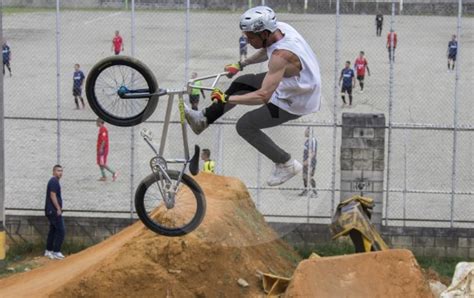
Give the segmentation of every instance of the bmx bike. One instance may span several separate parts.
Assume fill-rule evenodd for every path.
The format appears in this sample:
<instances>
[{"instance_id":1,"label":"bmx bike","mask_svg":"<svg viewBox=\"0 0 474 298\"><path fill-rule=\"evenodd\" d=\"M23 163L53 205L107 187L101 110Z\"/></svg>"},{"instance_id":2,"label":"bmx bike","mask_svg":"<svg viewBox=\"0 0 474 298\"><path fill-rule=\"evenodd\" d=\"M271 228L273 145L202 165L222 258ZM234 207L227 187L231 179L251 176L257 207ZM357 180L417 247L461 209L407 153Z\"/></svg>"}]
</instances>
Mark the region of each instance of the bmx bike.
<instances>
[{"instance_id":1,"label":"bmx bike","mask_svg":"<svg viewBox=\"0 0 474 298\"><path fill-rule=\"evenodd\" d=\"M154 152L154 156L149 163L152 173L143 179L137 188L135 195L135 209L141 221L151 230L159 234L170 236L182 236L196 229L203 220L206 209L206 203L204 193L196 181L190 176L185 173L187 166L192 175L196 175L199 171L199 146L195 145L194 155L190 158L187 129L184 113L184 95L189 94L193 88L212 91L221 77L229 74L226 72L200 77L188 81L186 87L181 89L161 89L150 69L144 64L138 60L127 56L112 56L99 61L91 70L86 80L86 95L92 110L103 120L113 125L126 127L138 125L150 117L156 109L159 97L167 95L168 100L159 149L153 141L152 132L144 127L140 133L144 140ZM177 95L180 120L184 149L184 158L164 158L163 156L175 95ZM195 82L213 79L212 86L195 85ZM169 169L168 164L183 164L180 170Z\"/></svg>"}]
</instances>

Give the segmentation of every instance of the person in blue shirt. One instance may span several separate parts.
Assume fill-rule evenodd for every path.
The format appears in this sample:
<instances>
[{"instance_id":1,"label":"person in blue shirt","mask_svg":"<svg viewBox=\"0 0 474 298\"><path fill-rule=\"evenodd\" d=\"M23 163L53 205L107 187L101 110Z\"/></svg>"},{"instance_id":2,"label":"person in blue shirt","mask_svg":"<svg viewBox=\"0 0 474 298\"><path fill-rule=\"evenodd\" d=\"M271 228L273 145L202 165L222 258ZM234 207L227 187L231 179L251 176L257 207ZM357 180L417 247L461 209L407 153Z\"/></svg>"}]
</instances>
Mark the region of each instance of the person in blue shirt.
<instances>
[{"instance_id":1,"label":"person in blue shirt","mask_svg":"<svg viewBox=\"0 0 474 298\"><path fill-rule=\"evenodd\" d=\"M346 91L349 96L349 106L352 106L352 89L355 85L355 79L354 70L350 68L350 61L346 61L345 67L341 72L341 74L339 80L339 84L340 86L342 81L341 95L344 107L347 104L345 99L345 95Z\"/></svg>"},{"instance_id":2,"label":"person in blue shirt","mask_svg":"<svg viewBox=\"0 0 474 298\"><path fill-rule=\"evenodd\" d=\"M240 56L239 61L242 61L242 58L243 56L245 60L247 57L247 50L248 40L245 34L243 32L241 36L239 39L239 44Z\"/></svg>"},{"instance_id":3,"label":"person in blue shirt","mask_svg":"<svg viewBox=\"0 0 474 298\"><path fill-rule=\"evenodd\" d=\"M61 193L61 187L59 181L62 177L63 173L63 169L61 165L55 165L53 168L53 177L51 177L47 185L45 205L45 214L50 224L46 245L45 256L51 259L64 259L64 256L61 252L61 248L65 235L64 221L62 216L63 210L62 212L63 203Z\"/></svg>"},{"instance_id":4,"label":"person in blue shirt","mask_svg":"<svg viewBox=\"0 0 474 298\"><path fill-rule=\"evenodd\" d=\"M75 63L74 68L75 70L73 76L73 94L76 106L76 109L80 109L79 104L79 98L82 104L82 108L85 108L85 105L84 100L82 96L82 89L84 82L85 77L84 73L80 70L80 65Z\"/></svg>"},{"instance_id":5,"label":"person in blue shirt","mask_svg":"<svg viewBox=\"0 0 474 298\"><path fill-rule=\"evenodd\" d=\"M5 40L4 39L2 47L3 59L3 74L5 74L5 66L8 68L10 77L12 76L11 68L10 64L11 58L11 50L9 46L7 44Z\"/></svg>"},{"instance_id":6,"label":"person in blue shirt","mask_svg":"<svg viewBox=\"0 0 474 298\"><path fill-rule=\"evenodd\" d=\"M454 70L455 66L456 57L457 55L458 43L456 39L456 35L452 35L452 39L448 44L447 57L448 55L448 72L451 72L449 71ZM452 63L452 69L451 66L451 61Z\"/></svg>"}]
</instances>

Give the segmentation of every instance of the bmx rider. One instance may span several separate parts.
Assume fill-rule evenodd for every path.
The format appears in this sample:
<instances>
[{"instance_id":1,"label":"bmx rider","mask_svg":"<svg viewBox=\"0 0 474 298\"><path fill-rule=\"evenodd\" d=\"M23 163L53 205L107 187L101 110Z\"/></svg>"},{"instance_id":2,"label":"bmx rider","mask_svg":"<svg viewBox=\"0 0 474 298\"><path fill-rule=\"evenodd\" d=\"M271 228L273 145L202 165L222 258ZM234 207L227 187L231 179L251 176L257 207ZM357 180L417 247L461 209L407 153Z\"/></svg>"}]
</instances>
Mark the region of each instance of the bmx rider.
<instances>
[{"instance_id":1,"label":"bmx rider","mask_svg":"<svg viewBox=\"0 0 474 298\"><path fill-rule=\"evenodd\" d=\"M197 135L236 105L259 105L260 107L245 114L239 119L236 125L237 133L260 152L276 164L266 184L272 186L280 185L293 177L302 170L302 165L287 152L279 146L264 133L262 129L276 126L320 110L321 79L319 67L315 54L301 35L291 26L282 22L277 22L276 15L271 8L264 6L259 6L246 11L240 18L240 28L247 37L250 44L258 51L248 58L236 63L225 66L225 70L234 75L248 65L268 61L268 72L264 73L243 75L234 80L228 89L224 92L216 88L211 94L211 99L215 102L204 110L198 111L185 107L185 116L191 128Z\"/></svg>"}]
</instances>

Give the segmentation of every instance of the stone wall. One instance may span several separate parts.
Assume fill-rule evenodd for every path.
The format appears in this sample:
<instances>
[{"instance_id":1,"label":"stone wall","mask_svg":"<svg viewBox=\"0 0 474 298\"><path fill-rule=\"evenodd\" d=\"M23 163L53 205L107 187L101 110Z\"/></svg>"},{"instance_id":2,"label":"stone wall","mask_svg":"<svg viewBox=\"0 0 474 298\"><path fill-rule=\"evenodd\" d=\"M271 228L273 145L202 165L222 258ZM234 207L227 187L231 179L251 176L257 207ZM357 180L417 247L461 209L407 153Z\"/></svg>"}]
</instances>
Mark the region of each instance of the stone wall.
<instances>
[{"instance_id":1,"label":"stone wall","mask_svg":"<svg viewBox=\"0 0 474 298\"><path fill-rule=\"evenodd\" d=\"M408 227L382 227L382 238L393 248L406 248L412 250L416 256L458 257L474 260L474 229L455 229ZM131 219L105 218L65 217L66 233L66 240L88 244L95 244L120 231L132 223ZM331 241L331 237L328 225L314 224L268 223L281 237L292 245L301 247L327 243ZM11 244L29 242L45 241L49 225L45 216L17 216L7 215L6 222L7 242Z\"/></svg>"},{"instance_id":2,"label":"stone wall","mask_svg":"<svg viewBox=\"0 0 474 298\"><path fill-rule=\"evenodd\" d=\"M374 208L372 214L372 221L377 227L381 226L383 206L384 161L385 145L385 116L382 114L368 114L342 113L342 135L340 161L341 173L341 184L340 201L343 201L355 195L361 194L374 199Z\"/></svg>"}]
</instances>

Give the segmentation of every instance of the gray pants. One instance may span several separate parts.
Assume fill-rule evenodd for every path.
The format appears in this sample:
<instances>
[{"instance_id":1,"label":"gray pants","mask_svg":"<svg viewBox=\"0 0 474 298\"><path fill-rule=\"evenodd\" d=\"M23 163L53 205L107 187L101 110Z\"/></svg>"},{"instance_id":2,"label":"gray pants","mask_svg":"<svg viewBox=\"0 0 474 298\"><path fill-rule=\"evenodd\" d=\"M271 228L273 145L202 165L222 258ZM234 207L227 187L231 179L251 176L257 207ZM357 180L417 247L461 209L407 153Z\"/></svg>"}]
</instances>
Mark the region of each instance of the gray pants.
<instances>
[{"instance_id":1,"label":"gray pants","mask_svg":"<svg viewBox=\"0 0 474 298\"><path fill-rule=\"evenodd\" d=\"M266 135L261 129L273 127L298 118L301 116L289 113L270 103L245 114L238 120L236 127L239 134L242 137L250 144L275 163L284 163L290 160L291 156Z\"/></svg>"},{"instance_id":2,"label":"gray pants","mask_svg":"<svg viewBox=\"0 0 474 298\"><path fill-rule=\"evenodd\" d=\"M276 163L284 163L290 160L291 156L272 141L261 129L274 127L286 122L299 118L300 116L289 113L279 108L273 104L269 103L245 114L238 120L236 127L239 134L243 138L260 152ZM228 95L236 95L245 94L259 89L261 86L266 73L260 73L258 74L249 74L243 75L234 80L225 93ZM224 114L236 106L217 102L206 108L204 112L209 124L212 124Z\"/></svg>"}]
</instances>

